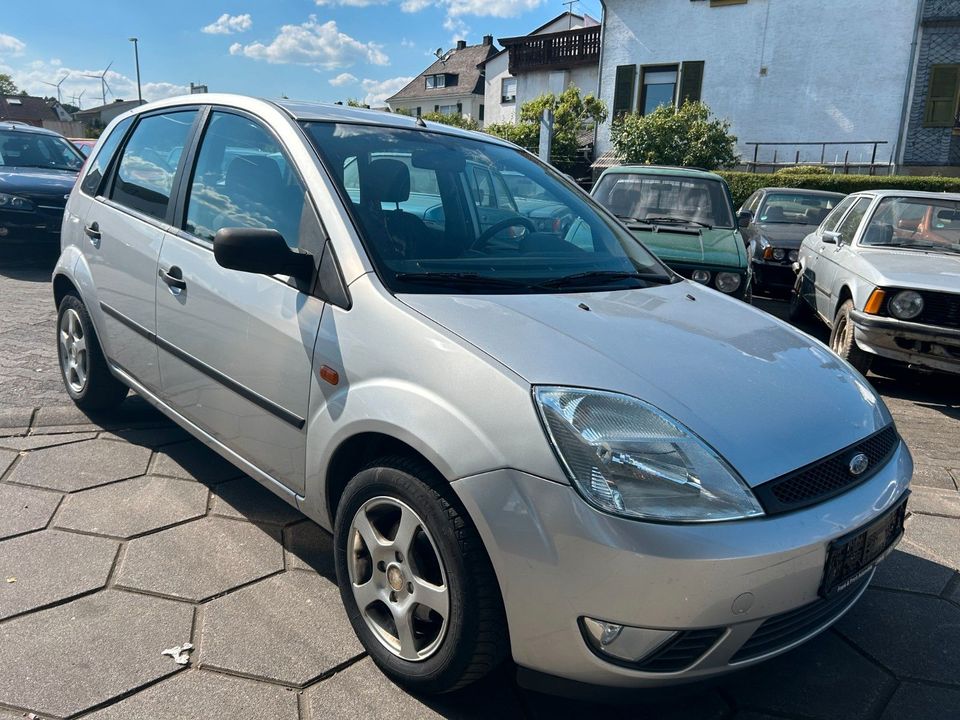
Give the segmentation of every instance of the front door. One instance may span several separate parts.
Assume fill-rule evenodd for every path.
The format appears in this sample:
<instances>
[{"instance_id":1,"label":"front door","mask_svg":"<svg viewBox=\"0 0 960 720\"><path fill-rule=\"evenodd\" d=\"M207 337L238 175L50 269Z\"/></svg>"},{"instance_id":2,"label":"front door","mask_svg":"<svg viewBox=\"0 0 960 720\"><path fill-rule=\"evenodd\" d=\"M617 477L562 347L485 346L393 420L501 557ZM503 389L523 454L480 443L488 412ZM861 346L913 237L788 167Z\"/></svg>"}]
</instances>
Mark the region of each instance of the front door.
<instances>
[{"instance_id":1,"label":"front door","mask_svg":"<svg viewBox=\"0 0 960 720\"><path fill-rule=\"evenodd\" d=\"M849 266L851 247L860 225L872 202L871 198L861 196L836 228L839 238L837 244L828 244L822 243L819 252L821 256L817 272L818 298L818 312L832 324L837 310L839 289L837 281L841 266Z\"/></svg>"},{"instance_id":2,"label":"front door","mask_svg":"<svg viewBox=\"0 0 960 720\"><path fill-rule=\"evenodd\" d=\"M186 200L183 228L169 233L165 238L155 279L157 290L157 330L164 399L175 409L252 464L297 493L303 495L307 420L313 348L325 304L288 278L247 273L221 268L214 258L212 242L217 230L226 227L276 228L292 247L310 251L319 260L323 244L322 232L300 179L276 139L256 120L234 113L213 111L197 153Z\"/></svg>"}]
</instances>

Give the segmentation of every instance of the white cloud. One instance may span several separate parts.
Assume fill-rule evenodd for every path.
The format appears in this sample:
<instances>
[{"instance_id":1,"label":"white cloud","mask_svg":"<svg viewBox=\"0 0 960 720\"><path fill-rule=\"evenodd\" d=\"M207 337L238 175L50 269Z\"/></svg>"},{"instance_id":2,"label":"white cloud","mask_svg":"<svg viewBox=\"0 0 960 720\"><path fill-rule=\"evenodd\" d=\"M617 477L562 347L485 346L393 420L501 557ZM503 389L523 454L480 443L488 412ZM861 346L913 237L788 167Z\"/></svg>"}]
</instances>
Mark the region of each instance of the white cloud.
<instances>
[{"instance_id":1,"label":"white cloud","mask_svg":"<svg viewBox=\"0 0 960 720\"><path fill-rule=\"evenodd\" d=\"M429 7L435 7L445 9L449 16L473 15L477 16L516 17L530 10L536 9L543 4L545 0L401 0L401 9L405 12L418 12Z\"/></svg>"},{"instance_id":2,"label":"white cloud","mask_svg":"<svg viewBox=\"0 0 960 720\"><path fill-rule=\"evenodd\" d=\"M329 84L336 87L340 87L346 85L356 83L358 79L357 77L347 72L344 72L328 80Z\"/></svg>"},{"instance_id":3,"label":"white cloud","mask_svg":"<svg viewBox=\"0 0 960 720\"><path fill-rule=\"evenodd\" d=\"M460 40L466 40L470 30L469 26L459 17L448 16L444 21L443 27L452 33L450 40L451 45Z\"/></svg>"},{"instance_id":4,"label":"white cloud","mask_svg":"<svg viewBox=\"0 0 960 720\"><path fill-rule=\"evenodd\" d=\"M241 55L275 64L297 64L318 66L325 69L332 69L349 66L359 61L364 61L376 65L387 65L390 59L382 50L382 46L371 42L364 43L344 33L340 32L335 21L320 23L312 14L307 21L299 25L283 25L274 39L268 44L256 42L245 45L234 43L229 50L232 55Z\"/></svg>"},{"instance_id":5,"label":"white cloud","mask_svg":"<svg viewBox=\"0 0 960 720\"><path fill-rule=\"evenodd\" d=\"M251 14L231 15L227 13L223 13L216 21L203 27L201 31L208 34L232 34L246 31L252 27Z\"/></svg>"},{"instance_id":6,"label":"white cloud","mask_svg":"<svg viewBox=\"0 0 960 720\"><path fill-rule=\"evenodd\" d=\"M16 56L21 55L26 48L26 44L15 37L7 34L0 33L0 53Z\"/></svg>"},{"instance_id":7,"label":"white cloud","mask_svg":"<svg viewBox=\"0 0 960 720\"><path fill-rule=\"evenodd\" d=\"M412 48L416 47L416 43L404 37L400 43L401 47L408 48Z\"/></svg>"},{"instance_id":8,"label":"white cloud","mask_svg":"<svg viewBox=\"0 0 960 720\"><path fill-rule=\"evenodd\" d=\"M319 6L328 6L335 5L355 7L366 7L379 4L386 4L390 0L315 0L315 4Z\"/></svg>"},{"instance_id":9,"label":"white cloud","mask_svg":"<svg viewBox=\"0 0 960 720\"><path fill-rule=\"evenodd\" d=\"M412 81L413 77L397 77L380 81L370 79L366 79L362 80L361 84L366 93L363 102L371 107L384 106L386 98L390 97Z\"/></svg>"},{"instance_id":10,"label":"white cloud","mask_svg":"<svg viewBox=\"0 0 960 720\"><path fill-rule=\"evenodd\" d=\"M401 8L404 12L413 13L418 12L428 7L441 4L433 0L403 0L401 3Z\"/></svg>"},{"instance_id":11,"label":"white cloud","mask_svg":"<svg viewBox=\"0 0 960 720\"><path fill-rule=\"evenodd\" d=\"M99 75L104 68L79 68L63 66L58 59L32 61L21 67L2 66L2 71L10 73L18 87L32 95L43 96L56 96L56 89L43 82L55 82L69 72L68 78L61 84L61 97L65 103L73 103L76 96L83 92L81 103L84 108L90 108L101 104L101 85L99 77L87 77L91 75ZM105 76L109 87L106 99L108 103L118 98L128 100L137 98L136 79L110 69ZM142 93L145 100L154 100L189 93L189 86L164 81L142 83Z\"/></svg>"}]
</instances>

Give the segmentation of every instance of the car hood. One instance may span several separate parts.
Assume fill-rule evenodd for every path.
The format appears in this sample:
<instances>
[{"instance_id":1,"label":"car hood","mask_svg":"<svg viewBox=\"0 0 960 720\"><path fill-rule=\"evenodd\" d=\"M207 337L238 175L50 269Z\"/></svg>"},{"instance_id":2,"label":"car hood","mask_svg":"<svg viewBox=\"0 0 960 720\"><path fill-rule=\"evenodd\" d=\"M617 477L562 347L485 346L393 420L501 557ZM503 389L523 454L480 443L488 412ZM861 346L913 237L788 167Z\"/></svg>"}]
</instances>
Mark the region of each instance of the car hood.
<instances>
[{"instance_id":1,"label":"car hood","mask_svg":"<svg viewBox=\"0 0 960 720\"><path fill-rule=\"evenodd\" d=\"M878 286L913 288L956 293L960 287L960 254L926 252L914 250L867 248L860 247L860 257L870 265L877 275L873 280Z\"/></svg>"},{"instance_id":2,"label":"car hood","mask_svg":"<svg viewBox=\"0 0 960 720\"><path fill-rule=\"evenodd\" d=\"M864 379L819 342L749 305L686 281L648 289L572 294L452 296L438 294L400 295L401 301L477 347L531 383L597 388L626 393L651 403L686 425L720 452L753 487L850 445L890 423L892 418L882 401Z\"/></svg>"},{"instance_id":3,"label":"car hood","mask_svg":"<svg viewBox=\"0 0 960 720\"><path fill-rule=\"evenodd\" d=\"M745 254L742 254L743 242L737 231L726 229L704 229L700 231L674 231L658 227L654 230L632 228L631 232L660 259L668 263L715 266L739 268L745 266Z\"/></svg>"},{"instance_id":4,"label":"car hood","mask_svg":"<svg viewBox=\"0 0 960 720\"><path fill-rule=\"evenodd\" d=\"M761 223L758 227L760 235L768 240L772 246L787 249L799 249L801 242L807 235L816 230L816 226L788 223Z\"/></svg>"},{"instance_id":5,"label":"car hood","mask_svg":"<svg viewBox=\"0 0 960 720\"><path fill-rule=\"evenodd\" d=\"M66 202L66 197L72 189L76 181L77 171L35 168L29 167L22 168L9 166L0 168L0 192L15 194L29 199L63 207Z\"/></svg>"}]
</instances>

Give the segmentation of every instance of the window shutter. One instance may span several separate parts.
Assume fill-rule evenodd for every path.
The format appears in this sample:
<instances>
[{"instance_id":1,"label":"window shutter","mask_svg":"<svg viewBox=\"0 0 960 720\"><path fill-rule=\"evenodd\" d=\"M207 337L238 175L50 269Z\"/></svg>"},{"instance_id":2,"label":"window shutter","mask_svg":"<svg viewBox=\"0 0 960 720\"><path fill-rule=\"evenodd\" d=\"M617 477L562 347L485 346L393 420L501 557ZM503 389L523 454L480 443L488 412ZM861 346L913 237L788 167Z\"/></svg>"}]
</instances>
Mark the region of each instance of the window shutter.
<instances>
[{"instance_id":1,"label":"window shutter","mask_svg":"<svg viewBox=\"0 0 960 720\"><path fill-rule=\"evenodd\" d=\"M690 62L683 62L681 68L680 91L679 96L681 105L686 102L696 102L701 99L704 70L705 65L704 61L694 61Z\"/></svg>"},{"instance_id":2,"label":"window shutter","mask_svg":"<svg viewBox=\"0 0 960 720\"><path fill-rule=\"evenodd\" d=\"M613 116L616 117L622 114L629 113L633 105L633 99L636 76L636 65L625 65L617 67L616 74L613 107Z\"/></svg>"},{"instance_id":3,"label":"window shutter","mask_svg":"<svg viewBox=\"0 0 960 720\"><path fill-rule=\"evenodd\" d=\"M440 106L439 105L435 105L434 108L434 112L439 112L440 108Z\"/></svg>"},{"instance_id":4,"label":"window shutter","mask_svg":"<svg viewBox=\"0 0 960 720\"><path fill-rule=\"evenodd\" d=\"M949 127L953 126L958 104L958 92L960 92L960 65L933 65L931 69L925 115L925 124L931 126Z\"/></svg>"},{"instance_id":5,"label":"window shutter","mask_svg":"<svg viewBox=\"0 0 960 720\"><path fill-rule=\"evenodd\" d=\"M462 111L463 107L462 103L458 102L456 106L457 114L462 114Z\"/></svg>"}]
</instances>

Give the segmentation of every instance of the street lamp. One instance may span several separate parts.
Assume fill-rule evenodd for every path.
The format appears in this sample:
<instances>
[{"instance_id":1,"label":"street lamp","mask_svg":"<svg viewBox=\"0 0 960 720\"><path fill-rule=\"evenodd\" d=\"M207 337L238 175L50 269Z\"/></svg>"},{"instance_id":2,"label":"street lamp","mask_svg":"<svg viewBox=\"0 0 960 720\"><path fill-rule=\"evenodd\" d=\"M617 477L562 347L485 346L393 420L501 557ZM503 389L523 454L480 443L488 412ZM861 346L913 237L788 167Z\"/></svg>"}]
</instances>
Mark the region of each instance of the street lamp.
<instances>
[{"instance_id":1,"label":"street lamp","mask_svg":"<svg viewBox=\"0 0 960 720\"><path fill-rule=\"evenodd\" d=\"M134 44L135 52L136 71L137 77L138 100L142 105L142 98L139 63L138 46L138 38L134 37L131 37L127 39Z\"/></svg>"}]
</instances>

